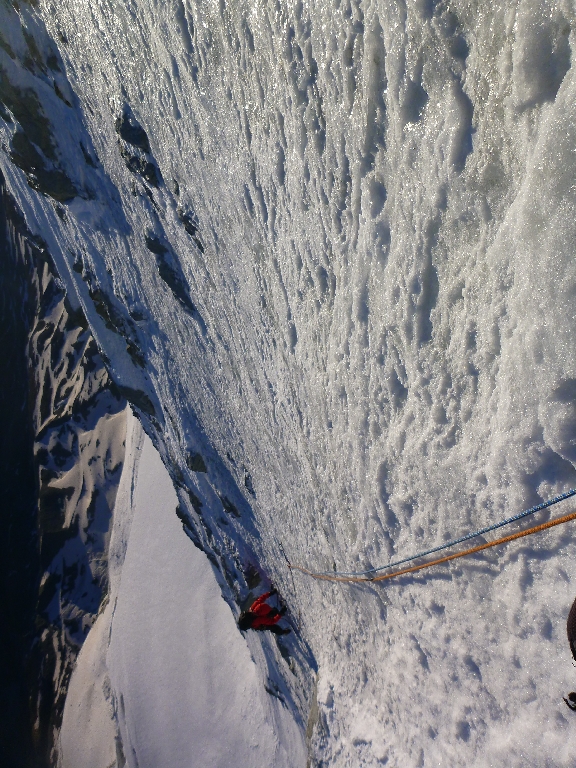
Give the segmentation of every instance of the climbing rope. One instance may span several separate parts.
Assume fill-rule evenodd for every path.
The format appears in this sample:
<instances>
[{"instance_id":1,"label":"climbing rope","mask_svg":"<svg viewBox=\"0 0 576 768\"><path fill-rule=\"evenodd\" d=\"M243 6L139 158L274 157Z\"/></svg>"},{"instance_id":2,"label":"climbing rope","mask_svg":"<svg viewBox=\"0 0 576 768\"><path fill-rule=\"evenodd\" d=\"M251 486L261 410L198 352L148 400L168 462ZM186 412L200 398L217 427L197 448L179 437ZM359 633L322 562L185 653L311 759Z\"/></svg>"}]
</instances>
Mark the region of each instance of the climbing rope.
<instances>
[{"instance_id":1,"label":"climbing rope","mask_svg":"<svg viewBox=\"0 0 576 768\"><path fill-rule=\"evenodd\" d=\"M294 597L296 603L299 607L298 609L297 628L300 629L301 623L300 602L298 599L291 564L286 554L283 546L280 540L278 538L277 542L281 552L287 564L291 578Z\"/></svg>"},{"instance_id":2,"label":"climbing rope","mask_svg":"<svg viewBox=\"0 0 576 768\"><path fill-rule=\"evenodd\" d=\"M538 525L534 527L466 550L439 558L429 562L413 566L391 573L374 576L343 576L325 573L316 573L299 566L289 565L291 569L297 570L316 579L337 582L347 582L351 583L383 581L424 569L459 558L533 534L576 519L576 511L560 518Z\"/></svg>"},{"instance_id":3,"label":"climbing rope","mask_svg":"<svg viewBox=\"0 0 576 768\"><path fill-rule=\"evenodd\" d=\"M389 569L451 547L510 524L556 504L570 497L576 495L576 489L570 489L570 490L551 499L534 506L516 515L456 539L450 541L436 547L423 551L400 560L395 561L386 565L364 571L352 572L314 572L314 575L353 577L360 576L369 576L383 570Z\"/></svg>"}]
</instances>

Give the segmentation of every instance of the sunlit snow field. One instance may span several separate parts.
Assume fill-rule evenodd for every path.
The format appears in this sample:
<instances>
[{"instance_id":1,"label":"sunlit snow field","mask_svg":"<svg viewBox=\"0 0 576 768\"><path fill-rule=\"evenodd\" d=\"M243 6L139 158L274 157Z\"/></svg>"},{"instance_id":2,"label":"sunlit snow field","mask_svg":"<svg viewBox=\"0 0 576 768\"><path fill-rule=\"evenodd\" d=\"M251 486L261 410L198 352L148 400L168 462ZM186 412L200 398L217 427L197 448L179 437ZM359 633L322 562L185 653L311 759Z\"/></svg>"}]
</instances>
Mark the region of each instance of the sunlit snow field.
<instances>
[{"instance_id":1,"label":"sunlit snow field","mask_svg":"<svg viewBox=\"0 0 576 768\"><path fill-rule=\"evenodd\" d=\"M68 204L63 218L48 199L28 188L24 174L0 154L2 169L32 228L45 238L71 291L76 293L119 382L146 392L158 414L157 445L211 510L217 508L219 480L242 489L247 518L236 529L287 600L317 661L317 713L308 721L311 766L572 766L576 755L576 719L560 698L576 684L564 623L576 591L574 529L568 525L520 543L382 586L327 585L288 572L281 548L293 562L317 570L364 571L511 515L576 485L576 356L574 352L576 277L576 85L571 61L576 15L569 0L502 2L355 2L87 0L55 3L40 0L40 14L60 51L82 126L102 167L79 170L64 138L57 149L91 193ZM153 188L126 167L115 125L126 104L146 132L163 182ZM146 367L133 366L122 345L90 307L87 285L98 285L136 320ZM186 309L158 274L158 243L171 255L189 286L194 310ZM209 473L187 473L185 454L192 448L206 457ZM77 130L60 104L62 133Z\"/></svg>"}]
</instances>

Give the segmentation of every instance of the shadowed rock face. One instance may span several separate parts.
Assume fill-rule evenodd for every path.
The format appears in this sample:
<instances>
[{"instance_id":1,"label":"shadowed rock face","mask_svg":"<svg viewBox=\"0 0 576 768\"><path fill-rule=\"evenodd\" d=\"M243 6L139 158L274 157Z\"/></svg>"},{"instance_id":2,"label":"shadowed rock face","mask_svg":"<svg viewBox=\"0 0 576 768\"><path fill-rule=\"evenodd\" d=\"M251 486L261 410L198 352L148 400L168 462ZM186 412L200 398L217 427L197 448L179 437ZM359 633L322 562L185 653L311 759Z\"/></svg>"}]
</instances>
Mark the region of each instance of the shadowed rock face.
<instances>
[{"instance_id":1,"label":"shadowed rock face","mask_svg":"<svg viewBox=\"0 0 576 768\"><path fill-rule=\"evenodd\" d=\"M3 331L3 354L0 360L0 416L3 427L0 439L0 602L0 752L5 766L54 766L55 744L70 674L80 648L107 591L107 555L111 515L123 461L126 401L111 381L82 312L73 310L44 243L31 236L0 176L0 318Z\"/></svg>"},{"instance_id":2,"label":"shadowed rock face","mask_svg":"<svg viewBox=\"0 0 576 768\"><path fill-rule=\"evenodd\" d=\"M18 243L7 196L2 188L0 251L0 320L3 331L3 352L0 358L0 417L2 424L0 435L0 524L3 534L0 538L0 620L3 630L0 634L0 709L0 752L6 757L8 766L32 765L31 714L28 709L29 674L27 666L35 634L35 607L39 577L39 559L37 525L37 482L33 454L34 436L29 405L27 342L33 324L35 306L29 292L30 278L29 269L22 250L26 250L23 242Z\"/></svg>"}]
</instances>

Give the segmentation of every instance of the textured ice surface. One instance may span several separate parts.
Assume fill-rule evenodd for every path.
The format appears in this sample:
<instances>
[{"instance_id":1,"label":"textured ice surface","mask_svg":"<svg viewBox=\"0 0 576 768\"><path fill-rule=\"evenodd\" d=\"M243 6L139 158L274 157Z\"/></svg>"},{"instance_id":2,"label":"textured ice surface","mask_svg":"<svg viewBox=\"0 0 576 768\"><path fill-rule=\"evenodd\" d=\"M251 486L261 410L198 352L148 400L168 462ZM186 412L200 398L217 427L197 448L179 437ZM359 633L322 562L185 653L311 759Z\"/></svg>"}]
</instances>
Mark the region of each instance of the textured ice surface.
<instances>
[{"instance_id":1,"label":"textured ice surface","mask_svg":"<svg viewBox=\"0 0 576 768\"><path fill-rule=\"evenodd\" d=\"M67 205L62 219L54 203L29 189L24 172L1 157L13 193L61 260L118 379L140 402L172 463L195 493L188 515L214 510L236 481L245 498L231 500L238 513L206 518L198 535L220 565L241 539L285 593L319 664L316 719L310 728L313 761L333 765L571 765L576 744L573 723L560 697L574 678L562 625L573 595L572 574L575 551L569 527L494 553L376 589L321 585L297 577L294 592L278 544L293 561L321 569L363 569L482 526L575 484L576 360L573 349L575 273L576 86L571 61L575 9L568 1L359 3L130 1L75 2L39 5L78 101L62 125L78 121L91 154L82 182L88 192ZM202 454L208 473L188 469L185 457ZM105 322L102 293L122 320ZM1 123L6 146L16 124ZM130 342L141 350L143 366L130 353ZM57 152L74 154L61 140Z\"/></svg>"}]
</instances>

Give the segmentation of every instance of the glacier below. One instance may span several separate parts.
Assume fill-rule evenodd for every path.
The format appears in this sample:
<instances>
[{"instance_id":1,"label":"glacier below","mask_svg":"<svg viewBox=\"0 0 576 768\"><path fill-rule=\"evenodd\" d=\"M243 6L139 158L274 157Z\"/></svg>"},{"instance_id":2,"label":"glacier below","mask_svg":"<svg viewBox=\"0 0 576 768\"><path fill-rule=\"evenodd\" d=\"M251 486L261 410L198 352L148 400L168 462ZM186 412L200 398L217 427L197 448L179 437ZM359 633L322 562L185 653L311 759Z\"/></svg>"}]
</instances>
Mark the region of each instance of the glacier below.
<instances>
[{"instance_id":1,"label":"glacier below","mask_svg":"<svg viewBox=\"0 0 576 768\"><path fill-rule=\"evenodd\" d=\"M574 763L576 731L561 696L575 686L564 622L575 593L571 583L576 548L570 526L383 586L325 584L288 570L286 559L317 571L364 571L475 530L576 486L576 260L576 82L571 66L576 10L569 0L518 0L488 5L471 0L293 2L289 0L147 0L10 3L0 3L0 166L8 190L33 234L52 257L70 302L83 312L117 390L129 401L171 475L186 543L205 552L233 617L261 587L276 584L289 608L292 636L246 640L271 697L291 715L285 752L313 766L568 766ZM156 765L152 751L123 754L130 768ZM289 734L295 726L308 757Z\"/></svg>"}]
</instances>

